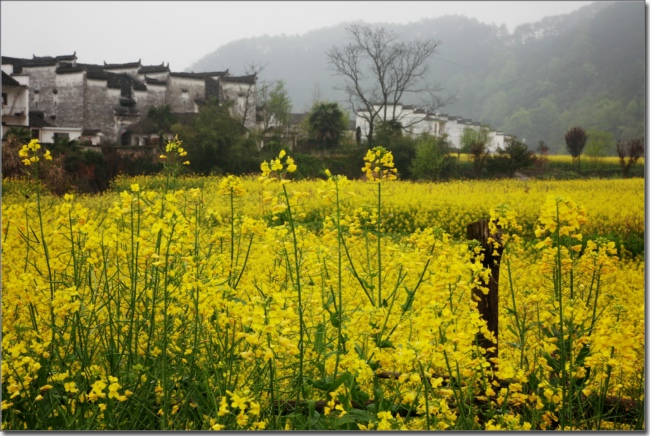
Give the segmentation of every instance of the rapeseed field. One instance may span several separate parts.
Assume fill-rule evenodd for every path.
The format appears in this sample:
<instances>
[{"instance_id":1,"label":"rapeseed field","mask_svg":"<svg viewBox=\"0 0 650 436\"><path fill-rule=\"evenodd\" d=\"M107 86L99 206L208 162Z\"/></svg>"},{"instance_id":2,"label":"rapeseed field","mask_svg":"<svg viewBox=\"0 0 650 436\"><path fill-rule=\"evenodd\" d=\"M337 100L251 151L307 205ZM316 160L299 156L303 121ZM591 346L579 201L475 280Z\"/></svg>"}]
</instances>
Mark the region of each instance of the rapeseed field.
<instances>
[{"instance_id":1,"label":"rapeseed field","mask_svg":"<svg viewBox=\"0 0 650 436\"><path fill-rule=\"evenodd\" d=\"M291 181L297 164L285 152L261 166L261 174L249 177L184 178L177 176L188 158L177 140L164 150L165 176L121 179L109 195L51 197L38 184L39 162L48 157L34 141L20 151L32 173L29 181L8 183L2 207L2 429L7 430L308 430L544 430L644 429L644 253L627 249L625 243L644 236L643 180L527 181L485 181L426 184L398 182L391 154L380 146L370 150L359 166L364 182L327 173L321 181ZM499 267L498 333L491 330L477 309L479 297L488 293L492 265L483 263L489 253ZM466 235L468 224L489 218L489 251Z\"/></svg>"}]
</instances>

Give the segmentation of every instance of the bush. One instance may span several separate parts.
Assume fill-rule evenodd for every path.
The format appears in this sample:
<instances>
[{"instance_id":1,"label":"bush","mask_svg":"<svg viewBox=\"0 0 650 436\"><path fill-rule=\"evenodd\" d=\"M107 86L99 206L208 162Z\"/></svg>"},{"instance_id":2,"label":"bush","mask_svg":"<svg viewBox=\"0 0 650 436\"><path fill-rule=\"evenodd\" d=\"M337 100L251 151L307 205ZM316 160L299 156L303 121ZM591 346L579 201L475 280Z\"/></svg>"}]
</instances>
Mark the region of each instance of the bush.
<instances>
[{"instance_id":1,"label":"bush","mask_svg":"<svg viewBox=\"0 0 650 436\"><path fill-rule=\"evenodd\" d=\"M513 177L515 173L519 170L527 168L531 166L535 163L536 159L534 152L528 149L524 143L512 138L507 141L505 149L497 148L497 155L489 156L486 166L487 171L491 175L495 175L504 174L509 177Z\"/></svg>"},{"instance_id":2,"label":"bush","mask_svg":"<svg viewBox=\"0 0 650 436\"><path fill-rule=\"evenodd\" d=\"M450 155L450 149L446 137L435 137L428 135L423 135L417 142L415 152L415 156L410 167L412 178L416 179L436 181L449 176L455 168L456 159Z\"/></svg>"},{"instance_id":3,"label":"bush","mask_svg":"<svg viewBox=\"0 0 650 436\"><path fill-rule=\"evenodd\" d=\"M316 156L307 154L294 154L293 157L298 169L294 174L296 178L302 179L309 178L321 178L324 174L325 167L321 159Z\"/></svg>"}]
</instances>

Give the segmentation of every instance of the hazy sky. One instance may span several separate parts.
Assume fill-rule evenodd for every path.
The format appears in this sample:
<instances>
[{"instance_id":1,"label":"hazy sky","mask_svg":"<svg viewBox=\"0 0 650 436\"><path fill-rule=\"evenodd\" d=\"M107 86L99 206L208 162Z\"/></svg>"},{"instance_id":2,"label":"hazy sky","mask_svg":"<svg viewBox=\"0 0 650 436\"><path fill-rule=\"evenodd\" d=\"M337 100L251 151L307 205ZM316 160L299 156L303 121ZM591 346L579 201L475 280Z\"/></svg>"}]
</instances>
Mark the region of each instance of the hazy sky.
<instances>
[{"instance_id":1,"label":"hazy sky","mask_svg":"<svg viewBox=\"0 0 650 436\"><path fill-rule=\"evenodd\" d=\"M79 63L125 63L140 60L146 65L169 63L172 71L183 71L204 56L225 44L238 39L265 35L302 34L308 31L341 23L359 20L371 23L407 23L433 17L455 14L473 17L484 23L506 24L510 31L522 23L537 21L543 17L571 12L591 2L583 1L365 1L358 2L342 1L204 1L197 2L183 1L50 1L42 2L1 0L0 4L1 24L1 53L6 56L21 57L67 55L76 51Z\"/></svg>"}]
</instances>

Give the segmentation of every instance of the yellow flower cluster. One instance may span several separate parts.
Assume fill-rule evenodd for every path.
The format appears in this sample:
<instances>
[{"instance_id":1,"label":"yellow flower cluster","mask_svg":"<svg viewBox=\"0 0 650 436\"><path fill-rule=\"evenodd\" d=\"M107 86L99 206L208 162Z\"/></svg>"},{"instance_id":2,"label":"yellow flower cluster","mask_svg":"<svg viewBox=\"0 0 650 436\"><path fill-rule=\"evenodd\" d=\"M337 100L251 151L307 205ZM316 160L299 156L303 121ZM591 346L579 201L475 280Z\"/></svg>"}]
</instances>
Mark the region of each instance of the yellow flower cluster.
<instances>
[{"instance_id":1,"label":"yellow flower cluster","mask_svg":"<svg viewBox=\"0 0 650 436\"><path fill-rule=\"evenodd\" d=\"M365 164L361 170L364 172L367 180L372 181L380 182L384 180L396 180L397 176L397 170L394 166L392 153L380 145L369 150L364 158Z\"/></svg>"},{"instance_id":2,"label":"yellow flower cluster","mask_svg":"<svg viewBox=\"0 0 650 436\"><path fill-rule=\"evenodd\" d=\"M29 143L25 145L18 151L19 157L23 158L22 161L25 166L28 166L39 161L40 158L37 152L41 147L40 142L36 139L32 139ZM52 160L52 158L49 150L46 150L42 157L46 160Z\"/></svg>"},{"instance_id":3,"label":"yellow flower cluster","mask_svg":"<svg viewBox=\"0 0 650 436\"><path fill-rule=\"evenodd\" d=\"M281 179L283 174L283 169L290 173L296 172L297 168L294 159L287 155L285 150L281 150L277 158L273 159L268 162L264 161L260 166L262 173L261 179L265 180L269 180L273 178ZM281 160L286 156L284 163Z\"/></svg>"},{"instance_id":4,"label":"yellow flower cluster","mask_svg":"<svg viewBox=\"0 0 650 436\"><path fill-rule=\"evenodd\" d=\"M169 156L173 156L173 158L179 158L187 156L187 151L181 146L183 142L179 140L177 135L165 145L165 152L168 154L162 154L158 157L163 160L167 160ZM183 165L188 165L191 163L187 160L182 162Z\"/></svg>"},{"instance_id":5,"label":"yellow flower cluster","mask_svg":"<svg viewBox=\"0 0 650 436\"><path fill-rule=\"evenodd\" d=\"M232 175L228 175L220 182L219 187L219 194L232 195L238 197L243 196L246 192L243 186L241 178Z\"/></svg>"},{"instance_id":6,"label":"yellow flower cluster","mask_svg":"<svg viewBox=\"0 0 650 436\"><path fill-rule=\"evenodd\" d=\"M274 174L279 178L286 164L286 172L292 173L296 171L298 168L292 157L287 156L287 151L281 150L277 158L273 159L269 162L263 161L259 168L262 170L262 177L266 178L270 178ZM283 165L282 158L286 156L286 158Z\"/></svg>"}]
</instances>

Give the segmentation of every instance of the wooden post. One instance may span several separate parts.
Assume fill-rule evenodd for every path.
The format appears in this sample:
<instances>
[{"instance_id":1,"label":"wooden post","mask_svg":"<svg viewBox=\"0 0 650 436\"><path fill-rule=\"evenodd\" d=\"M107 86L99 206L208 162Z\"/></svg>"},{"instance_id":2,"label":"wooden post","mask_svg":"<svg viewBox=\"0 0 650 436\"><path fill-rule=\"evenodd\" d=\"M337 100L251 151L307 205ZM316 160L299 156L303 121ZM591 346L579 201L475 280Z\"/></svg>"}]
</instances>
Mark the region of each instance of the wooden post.
<instances>
[{"instance_id":1,"label":"wooden post","mask_svg":"<svg viewBox=\"0 0 650 436\"><path fill-rule=\"evenodd\" d=\"M486 338L480 332L478 336L479 345L486 349L494 347L494 351L485 353L489 361L494 357L498 358L498 306L499 297L498 293L499 267L500 258L503 251L503 247L497 248L495 256L493 244L487 242L490 236L496 241L500 241L501 234L499 230L496 235L490 235L489 228L488 224L489 220L485 219L469 224L467 228L467 235L469 240L477 240L484 250L484 258L482 262L483 266L490 269L491 275L488 283L483 285L488 287L489 291L487 295L478 289L474 289L473 293L477 301L479 312L482 318L486 320L488 330L492 333L497 340L497 344L494 344Z\"/></svg>"}]
</instances>

